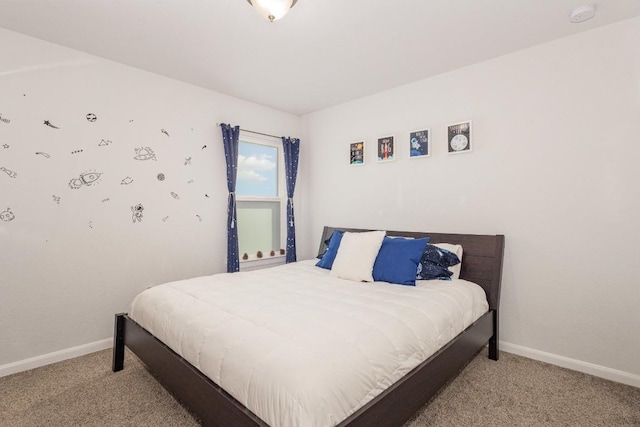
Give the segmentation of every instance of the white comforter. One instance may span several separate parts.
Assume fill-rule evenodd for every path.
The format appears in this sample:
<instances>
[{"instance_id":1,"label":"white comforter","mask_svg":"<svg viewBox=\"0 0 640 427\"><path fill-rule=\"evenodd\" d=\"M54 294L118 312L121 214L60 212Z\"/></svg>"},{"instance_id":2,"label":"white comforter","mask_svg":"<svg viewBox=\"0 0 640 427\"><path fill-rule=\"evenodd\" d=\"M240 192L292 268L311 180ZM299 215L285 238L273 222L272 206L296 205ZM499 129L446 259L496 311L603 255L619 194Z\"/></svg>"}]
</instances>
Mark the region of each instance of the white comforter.
<instances>
[{"instance_id":1,"label":"white comforter","mask_svg":"<svg viewBox=\"0 0 640 427\"><path fill-rule=\"evenodd\" d=\"M410 287L379 282L361 283L330 277L329 271L314 266L314 259L255 272L216 275L169 283L151 288L138 295L132 304L129 316L179 354L271 426L332 426L343 420L439 349L488 310L485 294L479 286L463 280L418 282L418 286Z\"/></svg>"}]
</instances>

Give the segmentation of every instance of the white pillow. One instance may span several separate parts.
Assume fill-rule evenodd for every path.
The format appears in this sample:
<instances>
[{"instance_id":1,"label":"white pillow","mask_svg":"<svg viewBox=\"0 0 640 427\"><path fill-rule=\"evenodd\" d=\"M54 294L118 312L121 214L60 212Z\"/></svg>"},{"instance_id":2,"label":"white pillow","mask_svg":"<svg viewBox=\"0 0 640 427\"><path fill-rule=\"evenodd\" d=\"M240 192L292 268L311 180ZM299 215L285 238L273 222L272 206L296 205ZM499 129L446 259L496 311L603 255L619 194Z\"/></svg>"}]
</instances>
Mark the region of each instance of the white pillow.
<instances>
[{"instance_id":1,"label":"white pillow","mask_svg":"<svg viewBox=\"0 0 640 427\"><path fill-rule=\"evenodd\" d=\"M357 233L345 232L343 236L330 272L331 276L357 281L373 282L372 274L374 264L386 233L385 231L374 231L372 232L361 232Z\"/></svg>"},{"instance_id":2,"label":"white pillow","mask_svg":"<svg viewBox=\"0 0 640 427\"><path fill-rule=\"evenodd\" d=\"M461 263L455 265L447 268L453 273L450 279L458 279L460 276L462 261L463 249L461 245L456 245L445 243L438 243L433 245L446 250L453 253L457 255L457 256Z\"/></svg>"}]
</instances>

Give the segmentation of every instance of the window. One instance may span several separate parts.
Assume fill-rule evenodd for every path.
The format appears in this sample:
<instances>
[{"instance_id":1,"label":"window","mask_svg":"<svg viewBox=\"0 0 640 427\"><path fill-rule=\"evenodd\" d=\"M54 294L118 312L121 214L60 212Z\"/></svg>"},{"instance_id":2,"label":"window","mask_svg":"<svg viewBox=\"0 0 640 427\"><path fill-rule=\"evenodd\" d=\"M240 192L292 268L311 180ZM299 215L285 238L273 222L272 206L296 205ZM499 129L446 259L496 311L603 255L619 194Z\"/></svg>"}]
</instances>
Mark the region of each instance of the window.
<instances>
[{"instance_id":1,"label":"window","mask_svg":"<svg viewBox=\"0 0 640 427\"><path fill-rule=\"evenodd\" d=\"M269 258L271 250L278 253L282 243L286 238L281 234L287 229L283 225L285 220L286 206L284 187L284 170L282 149L278 140L249 136L241 132L238 149L238 168L236 185L239 252L242 261L244 253L248 254L248 259L256 259L258 251L262 252L263 257Z\"/></svg>"}]
</instances>

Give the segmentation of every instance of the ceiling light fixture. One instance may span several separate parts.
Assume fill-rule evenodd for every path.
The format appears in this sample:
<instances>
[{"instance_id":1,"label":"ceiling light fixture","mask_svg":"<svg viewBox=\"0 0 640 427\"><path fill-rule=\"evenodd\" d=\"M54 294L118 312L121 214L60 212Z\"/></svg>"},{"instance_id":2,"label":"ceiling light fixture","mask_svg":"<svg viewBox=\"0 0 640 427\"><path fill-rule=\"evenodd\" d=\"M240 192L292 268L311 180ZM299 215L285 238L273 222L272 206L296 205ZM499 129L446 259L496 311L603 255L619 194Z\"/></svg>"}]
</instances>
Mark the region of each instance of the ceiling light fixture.
<instances>
[{"instance_id":1,"label":"ceiling light fixture","mask_svg":"<svg viewBox=\"0 0 640 427\"><path fill-rule=\"evenodd\" d=\"M570 15L570 21L573 23L579 23L584 22L594 17L595 13L595 6L591 4L587 4L578 7L573 10Z\"/></svg>"},{"instance_id":2,"label":"ceiling light fixture","mask_svg":"<svg viewBox=\"0 0 640 427\"><path fill-rule=\"evenodd\" d=\"M247 0L254 8L258 14L269 20L271 22L280 19L285 16L288 12L297 2L297 0Z\"/></svg>"}]
</instances>

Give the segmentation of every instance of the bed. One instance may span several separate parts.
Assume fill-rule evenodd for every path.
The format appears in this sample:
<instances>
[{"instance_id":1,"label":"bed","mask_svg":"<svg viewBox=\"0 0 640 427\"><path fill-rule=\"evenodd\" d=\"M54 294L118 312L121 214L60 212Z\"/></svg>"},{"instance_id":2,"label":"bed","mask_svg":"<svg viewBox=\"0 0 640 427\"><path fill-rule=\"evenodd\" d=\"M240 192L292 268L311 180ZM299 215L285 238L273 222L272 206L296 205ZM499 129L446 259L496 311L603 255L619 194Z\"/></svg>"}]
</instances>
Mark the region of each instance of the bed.
<instances>
[{"instance_id":1,"label":"bed","mask_svg":"<svg viewBox=\"0 0 640 427\"><path fill-rule=\"evenodd\" d=\"M280 354L268 361L273 364L284 364L292 369L267 369L270 378L262 381L267 390L272 387L288 386L304 367L316 373L315 381L326 380L333 394L340 394L345 387L344 397L320 407L319 417L324 410L338 413L337 418L323 419L318 425L358 426L363 425L398 426L404 423L450 379L455 376L476 353L488 344L490 359L498 360L498 312L504 241L504 236L405 232L388 231L386 235L416 238L428 236L431 243L451 243L463 245L464 253L460 279L478 284L486 295L486 312L474 318L445 343L438 343L436 351L424 360L415 360L403 370L393 367L389 382L366 399L342 412L333 408L350 399L346 389L359 387L358 377L364 377L357 363L349 365L348 360L332 378L330 370L323 370L322 363L325 353L335 351L324 347L324 338L319 337L317 342L308 342L310 351L276 353L270 339L247 340L236 348L237 355L227 357L225 366L238 359L255 360L253 365L263 365L265 361L256 359L262 354ZM197 415L205 425L238 426L262 426L271 424L312 425L304 418L280 421L277 414L270 418L263 408L265 404L255 402L235 388L236 384L249 383L256 389L261 386L260 375L242 372L248 368L233 367L226 373L218 373L217 368L207 361L220 353L215 342L204 345L212 353L204 361L200 361L200 347L197 352L182 343L182 335L194 335L202 341L206 325L196 328L198 318L187 319L188 328L173 329L173 318L155 314L159 305L164 311L167 300L177 300L188 315L200 309L194 297L197 290L211 291L212 287L203 281L220 280L226 275L219 275L161 287L149 296L135 298L130 315L117 313L115 321L113 360L113 371L123 370L125 345L138 356L156 376L164 386ZM199 298L217 300L229 299L228 305L222 308L222 319L229 319L228 313L246 306L250 307L251 302L228 297L243 286L241 282L246 275L227 276L226 281L239 281L224 294L204 295ZM342 300L331 304L344 305L357 301L355 294L366 288L356 282L338 290L337 278L332 283L326 272L310 271L321 280L326 280L327 289L336 289ZM281 285L277 281L278 269L263 274L265 285L261 289L273 289L274 298L292 292L283 280ZM221 347L227 348L236 334L242 342L244 323L258 323L257 317L239 322L228 321L234 335L219 338ZM281 269L282 274L307 274L310 269L320 270L307 261ZM288 402L280 399L279 388L271 396L272 410L292 412ZM324 227L318 254L324 254L328 240L336 228ZM336 331L341 330L339 320L344 314L337 313L321 321ZM309 295L318 292L313 286L314 277L303 293L303 303L296 302L295 307L303 306ZM279 325L281 319L271 319L267 329L282 327L286 333L297 328L290 325ZM279 359L293 353L303 368L298 368ZM156 300L154 308L138 309L138 299ZM404 298L402 286L388 285L398 297L389 294L389 298ZM366 287L367 292L386 292L378 282ZM308 316L322 315L322 310L312 311L313 306L324 307L319 303L309 304ZM255 299L260 297L260 288L248 284ZM295 336L300 336L300 328L306 328L305 320L301 318ZM343 231L360 232L369 230L338 228ZM347 313L357 313L352 306L348 306ZM161 301L155 294L166 293ZM415 295L428 291L419 288ZM306 394L295 397L305 401ZM177 308L168 308L166 312L173 312ZM148 332L153 330L161 339ZM388 315L384 310L378 316ZM323 356L314 360L317 353ZM383 329L386 322L379 322ZM387 341L393 336L387 333Z\"/></svg>"}]
</instances>

